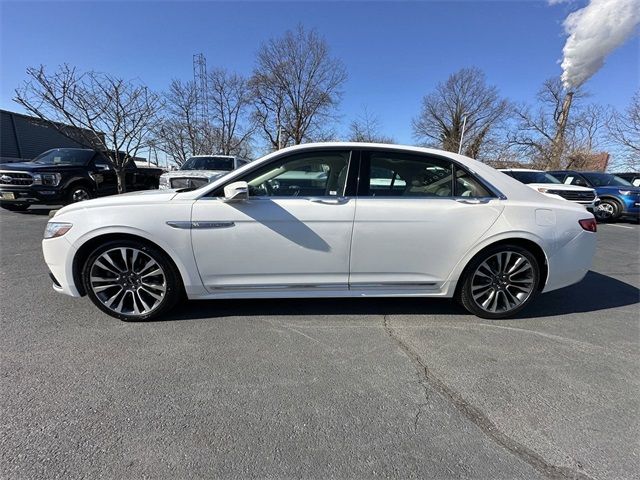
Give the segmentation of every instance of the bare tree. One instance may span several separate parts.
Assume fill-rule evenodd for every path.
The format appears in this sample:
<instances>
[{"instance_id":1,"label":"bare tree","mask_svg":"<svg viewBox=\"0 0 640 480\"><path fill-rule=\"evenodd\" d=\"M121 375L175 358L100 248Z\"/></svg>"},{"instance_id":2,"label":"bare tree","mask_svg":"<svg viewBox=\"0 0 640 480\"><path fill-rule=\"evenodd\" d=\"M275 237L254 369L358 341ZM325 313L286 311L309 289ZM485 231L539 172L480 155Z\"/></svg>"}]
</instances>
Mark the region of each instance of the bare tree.
<instances>
[{"instance_id":1,"label":"bare tree","mask_svg":"<svg viewBox=\"0 0 640 480\"><path fill-rule=\"evenodd\" d=\"M381 133L381 128L379 120L376 116L371 114L367 108L365 107L362 114L355 118L351 123L349 127L349 140L356 142L387 143L394 143L394 140L390 137L386 136Z\"/></svg>"},{"instance_id":2,"label":"bare tree","mask_svg":"<svg viewBox=\"0 0 640 480\"><path fill-rule=\"evenodd\" d=\"M623 166L634 169L640 168L640 90L634 94L628 107L623 113L615 112L609 126L609 131L610 137L619 151Z\"/></svg>"},{"instance_id":3,"label":"bare tree","mask_svg":"<svg viewBox=\"0 0 640 480\"><path fill-rule=\"evenodd\" d=\"M246 155L250 148L249 142L254 129L250 116L251 100L249 93L248 81L242 76L235 73L231 73L223 69L214 69L209 74L209 111L213 123L218 130L218 152L226 155L239 154Z\"/></svg>"},{"instance_id":4,"label":"bare tree","mask_svg":"<svg viewBox=\"0 0 640 480\"><path fill-rule=\"evenodd\" d=\"M273 149L312 140L324 136L323 132L341 98L341 89L348 76L341 61L330 56L327 44L314 30L306 31L301 25L294 31L287 31L283 37L269 40L261 46L257 56L257 64L250 82L255 108L254 117L266 140Z\"/></svg>"},{"instance_id":5,"label":"bare tree","mask_svg":"<svg viewBox=\"0 0 640 480\"><path fill-rule=\"evenodd\" d=\"M476 68L465 68L453 74L443 83L437 85L435 91L423 97L421 114L413 121L414 137L429 146L455 152L459 149L464 123L464 136L461 148L465 155L475 158L481 158L485 147L497 129L508 116L510 111L509 102L500 98L496 87L487 85L484 73Z\"/></svg>"},{"instance_id":6,"label":"bare tree","mask_svg":"<svg viewBox=\"0 0 640 480\"><path fill-rule=\"evenodd\" d=\"M541 168L555 169L568 167L592 155L599 148L603 146L603 135L609 116L607 109L593 104L583 104L587 94L581 90L566 91L559 78L553 78L545 81L537 96L537 108L524 105L515 108L516 124L514 130L508 135L508 141L522 157Z\"/></svg>"},{"instance_id":7,"label":"bare tree","mask_svg":"<svg viewBox=\"0 0 640 480\"><path fill-rule=\"evenodd\" d=\"M27 69L27 74L30 78L16 91L15 101L24 107L27 111L48 122L63 133L69 135L79 136L78 141L101 151L111 159L117 173L119 193L126 191L125 178L125 167L147 143L152 136L152 131L157 113L161 106L161 100L144 85L124 80L108 74L90 71L82 73L67 65L62 65L56 72L49 74L43 66ZM74 127L73 131L66 126Z\"/></svg>"},{"instance_id":8,"label":"bare tree","mask_svg":"<svg viewBox=\"0 0 640 480\"><path fill-rule=\"evenodd\" d=\"M199 100L195 84L191 81L185 82L178 80L172 80L169 89L164 95L165 104L164 115L158 123L156 130L157 145L179 165L183 163L191 156L201 154L212 154L220 140L219 132L207 119L203 119L198 114Z\"/></svg>"}]
</instances>

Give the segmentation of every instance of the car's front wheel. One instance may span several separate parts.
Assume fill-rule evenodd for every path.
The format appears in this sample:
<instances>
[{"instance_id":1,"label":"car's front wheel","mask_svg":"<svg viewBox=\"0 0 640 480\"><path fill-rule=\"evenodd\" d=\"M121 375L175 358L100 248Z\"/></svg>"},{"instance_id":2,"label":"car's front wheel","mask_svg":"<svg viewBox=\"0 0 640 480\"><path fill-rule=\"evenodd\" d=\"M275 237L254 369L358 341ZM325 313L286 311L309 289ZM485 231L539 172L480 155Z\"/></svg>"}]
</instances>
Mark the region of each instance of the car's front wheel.
<instances>
[{"instance_id":1,"label":"car's front wheel","mask_svg":"<svg viewBox=\"0 0 640 480\"><path fill-rule=\"evenodd\" d=\"M105 313L125 321L135 321L148 320L165 313L172 308L180 297L182 292L180 277L176 268L164 252L155 247L128 240L118 240L108 242L98 247L88 257L81 272L85 289L92 302Z\"/></svg>"},{"instance_id":2,"label":"car's front wheel","mask_svg":"<svg viewBox=\"0 0 640 480\"><path fill-rule=\"evenodd\" d=\"M510 317L522 310L531 302L537 293L540 276L540 267L535 257L530 251L515 245L498 245L482 252L472 260L465 272L459 294L459 300L468 311L482 318L495 319Z\"/></svg>"},{"instance_id":3,"label":"car's front wheel","mask_svg":"<svg viewBox=\"0 0 640 480\"><path fill-rule=\"evenodd\" d=\"M612 222L616 220L620 217L621 213L621 208L619 204L614 200L610 199L604 199L596 208L595 215L598 220L602 222Z\"/></svg>"}]
</instances>

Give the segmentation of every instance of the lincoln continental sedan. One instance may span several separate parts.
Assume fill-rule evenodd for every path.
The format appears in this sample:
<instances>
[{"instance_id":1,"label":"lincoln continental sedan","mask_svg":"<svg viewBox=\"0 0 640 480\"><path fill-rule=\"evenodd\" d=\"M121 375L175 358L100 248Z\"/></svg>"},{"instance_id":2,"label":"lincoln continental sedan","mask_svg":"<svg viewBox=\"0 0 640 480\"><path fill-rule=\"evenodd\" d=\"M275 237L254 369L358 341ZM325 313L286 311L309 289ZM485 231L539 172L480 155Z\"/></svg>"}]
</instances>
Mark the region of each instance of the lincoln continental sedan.
<instances>
[{"instance_id":1,"label":"lincoln continental sedan","mask_svg":"<svg viewBox=\"0 0 640 480\"><path fill-rule=\"evenodd\" d=\"M297 146L277 151L227 174L202 187L141 192L95 199L69 205L56 212L46 227L43 249L55 290L73 297L87 296L101 310L121 320L145 320L164 315L182 299L309 298L328 297L453 297L475 316L494 319L516 315L539 295L579 282L590 268L596 245L596 222L582 206L546 196L478 161L449 152L414 147L357 143L323 143Z\"/></svg>"}]
</instances>

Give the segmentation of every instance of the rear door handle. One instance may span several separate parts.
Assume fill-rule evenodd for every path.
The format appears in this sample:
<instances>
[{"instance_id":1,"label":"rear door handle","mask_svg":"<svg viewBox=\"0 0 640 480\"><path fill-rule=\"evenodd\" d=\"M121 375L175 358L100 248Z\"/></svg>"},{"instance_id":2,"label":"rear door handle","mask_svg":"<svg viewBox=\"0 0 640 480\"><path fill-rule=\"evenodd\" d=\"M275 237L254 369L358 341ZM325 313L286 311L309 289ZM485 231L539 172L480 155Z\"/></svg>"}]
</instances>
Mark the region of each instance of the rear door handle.
<instances>
[{"instance_id":1,"label":"rear door handle","mask_svg":"<svg viewBox=\"0 0 640 480\"><path fill-rule=\"evenodd\" d=\"M313 197L308 199L310 202L323 204L330 205L340 205L345 204L350 200L345 197L335 197L329 198L317 197Z\"/></svg>"},{"instance_id":2,"label":"rear door handle","mask_svg":"<svg viewBox=\"0 0 640 480\"><path fill-rule=\"evenodd\" d=\"M468 204L485 204L489 202L491 200L488 198L472 198L468 199L464 198L456 198L455 201L459 203Z\"/></svg>"}]
</instances>

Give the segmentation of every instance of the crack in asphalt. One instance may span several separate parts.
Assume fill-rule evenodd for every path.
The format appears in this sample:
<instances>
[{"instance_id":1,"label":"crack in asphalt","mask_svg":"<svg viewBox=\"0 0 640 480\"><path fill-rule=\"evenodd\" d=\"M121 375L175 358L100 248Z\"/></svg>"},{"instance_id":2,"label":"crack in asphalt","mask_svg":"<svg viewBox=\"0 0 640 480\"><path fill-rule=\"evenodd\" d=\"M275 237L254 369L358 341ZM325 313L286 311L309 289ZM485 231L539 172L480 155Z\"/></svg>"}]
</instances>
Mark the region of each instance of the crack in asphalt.
<instances>
[{"instance_id":1,"label":"crack in asphalt","mask_svg":"<svg viewBox=\"0 0 640 480\"><path fill-rule=\"evenodd\" d=\"M433 375L424 361L411 347L398 336L389 324L389 314L383 314L383 327L386 333L414 365L420 378L420 382L425 391L425 396L428 400L428 387L435 389L439 394L451 402L454 407L465 417L473 423L488 437L497 444L551 479L558 480L595 480L585 473L575 471L570 468L557 466L549 463L541 456L534 451L499 430L497 426L479 409L466 400L463 396L447 385L440 379ZM420 404L414 420L414 431L417 432L417 427L420 415L425 404Z\"/></svg>"}]
</instances>

